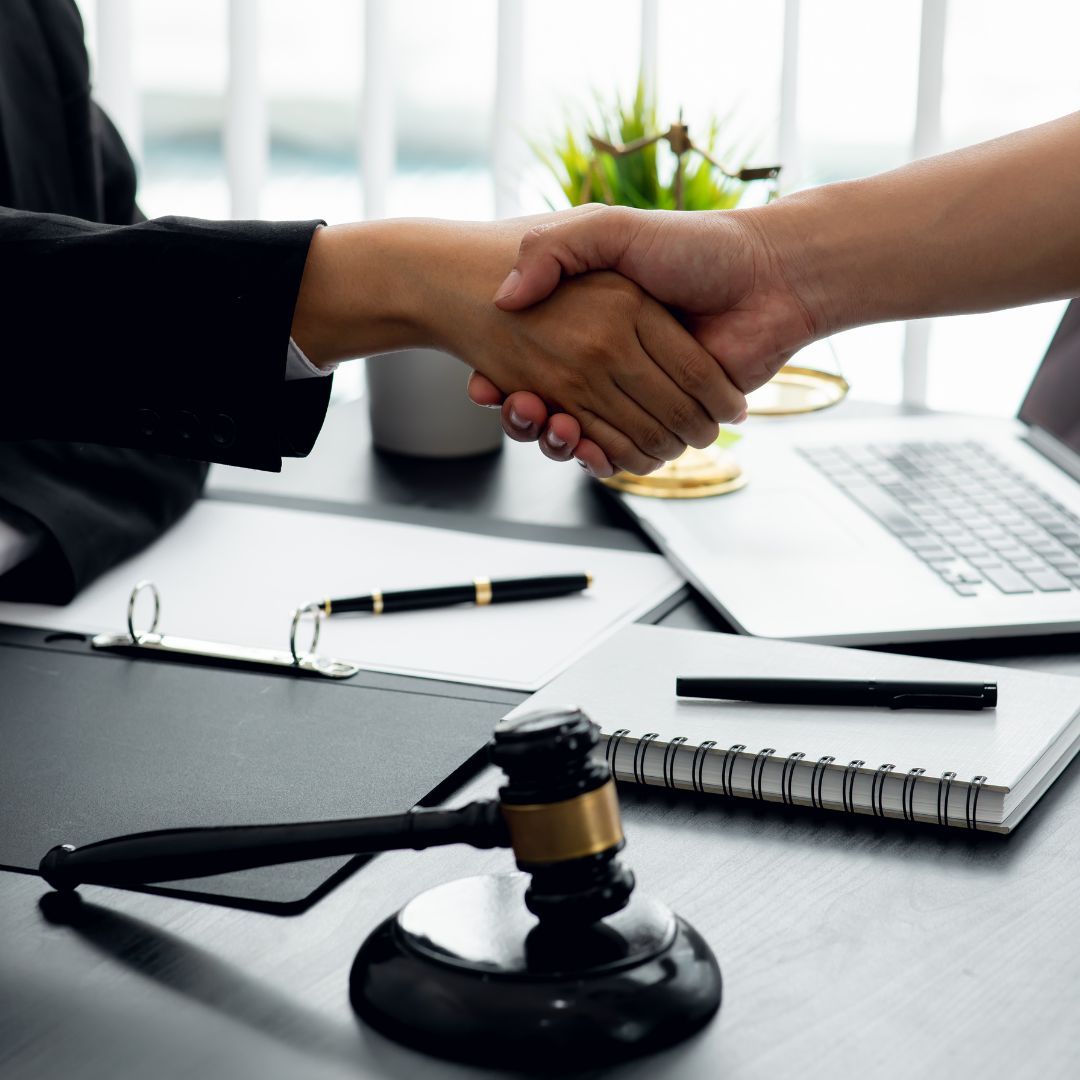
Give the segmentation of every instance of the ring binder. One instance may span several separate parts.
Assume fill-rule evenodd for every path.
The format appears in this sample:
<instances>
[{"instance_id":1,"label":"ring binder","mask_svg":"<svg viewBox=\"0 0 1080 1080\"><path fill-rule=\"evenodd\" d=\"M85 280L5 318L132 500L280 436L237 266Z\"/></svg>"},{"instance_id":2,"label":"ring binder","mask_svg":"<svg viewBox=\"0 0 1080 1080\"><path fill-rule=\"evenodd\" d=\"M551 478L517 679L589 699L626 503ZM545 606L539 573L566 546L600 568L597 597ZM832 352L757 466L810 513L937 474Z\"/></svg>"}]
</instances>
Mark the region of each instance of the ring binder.
<instances>
[{"instance_id":1,"label":"ring binder","mask_svg":"<svg viewBox=\"0 0 1080 1080\"><path fill-rule=\"evenodd\" d=\"M129 596L127 604L126 634L99 634L92 637L91 648L137 657L152 655L169 659L206 662L228 666L278 670L283 668L297 673L337 679L349 678L360 670L359 665L315 654L321 616L316 617L311 645L308 652L301 656L296 648L295 637L304 610L294 611L289 653L254 647L162 635L158 631L162 605L160 591L152 581L143 580L136 583ZM137 631L135 625L135 609L138 595L148 589L154 601L153 616L148 630Z\"/></svg>"},{"instance_id":2,"label":"ring binder","mask_svg":"<svg viewBox=\"0 0 1080 1080\"><path fill-rule=\"evenodd\" d=\"M315 656L321 630L323 618L325 617L323 609L311 605L307 605L293 610L291 622L289 641L290 653L295 664L300 664L303 659ZM297 652L297 633L303 617L308 614L312 616L313 624L311 641L306 652L302 655Z\"/></svg>"},{"instance_id":3,"label":"ring binder","mask_svg":"<svg viewBox=\"0 0 1080 1080\"><path fill-rule=\"evenodd\" d=\"M722 765L721 778L722 792L731 796L735 795L732 780L735 760L738 754L746 750L745 744L733 744L725 753Z\"/></svg>"},{"instance_id":4,"label":"ring binder","mask_svg":"<svg viewBox=\"0 0 1080 1080\"><path fill-rule=\"evenodd\" d=\"M687 741L686 737L678 736L671 740L665 750L663 766L663 775L665 787L675 789L674 763L679 747Z\"/></svg>"},{"instance_id":5,"label":"ring binder","mask_svg":"<svg viewBox=\"0 0 1080 1080\"><path fill-rule=\"evenodd\" d=\"M905 821L915 821L914 802L915 785L919 776L925 775L925 769L916 767L909 770L905 777L902 795L902 808Z\"/></svg>"},{"instance_id":6,"label":"ring binder","mask_svg":"<svg viewBox=\"0 0 1080 1080\"><path fill-rule=\"evenodd\" d=\"M864 766L865 762L859 758L850 762L845 768L842 784L842 794L844 812L855 813L854 800L854 784L858 769Z\"/></svg>"},{"instance_id":7,"label":"ring binder","mask_svg":"<svg viewBox=\"0 0 1080 1080\"><path fill-rule=\"evenodd\" d=\"M894 770L895 764L881 764L876 771L872 780L871 793L871 805L875 816L886 817L883 802L884 783L888 774Z\"/></svg>"},{"instance_id":8,"label":"ring binder","mask_svg":"<svg viewBox=\"0 0 1080 1080\"><path fill-rule=\"evenodd\" d=\"M827 767L836 761L834 756L824 754L815 764L811 780L811 804L818 809L823 809L822 787Z\"/></svg>"},{"instance_id":9,"label":"ring binder","mask_svg":"<svg viewBox=\"0 0 1080 1080\"><path fill-rule=\"evenodd\" d=\"M705 793L703 777L704 764L709 752L718 744L713 740L705 740L696 748L691 768L691 781L693 790L699 793Z\"/></svg>"},{"instance_id":10,"label":"ring binder","mask_svg":"<svg viewBox=\"0 0 1080 1080\"><path fill-rule=\"evenodd\" d=\"M658 737L658 732L647 732L641 736L635 749L634 762L634 774L635 782L644 785L648 783L644 769L644 760L649 744Z\"/></svg>"},{"instance_id":11,"label":"ring binder","mask_svg":"<svg viewBox=\"0 0 1080 1080\"><path fill-rule=\"evenodd\" d=\"M945 771L938 782L938 824L943 825L948 825L949 798L952 782L956 778L956 773L952 771ZM944 800L942 797L942 782L944 782Z\"/></svg>"},{"instance_id":12,"label":"ring binder","mask_svg":"<svg viewBox=\"0 0 1080 1080\"><path fill-rule=\"evenodd\" d=\"M796 752L789 755L785 761L781 778L781 793L783 802L788 805L793 805L792 786L796 764L806 756L803 752Z\"/></svg>"},{"instance_id":13,"label":"ring binder","mask_svg":"<svg viewBox=\"0 0 1080 1080\"><path fill-rule=\"evenodd\" d=\"M153 634L159 625L161 610L160 593L155 584L147 580L143 580L136 583L129 596L127 607L127 616L126 623L130 637L135 644L140 644L144 635L137 634L134 628L134 614L137 597L141 591L148 588L151 592L154 605L154 612L148 634Z\"/></svg>"},{"instance_id":14,"label":"ring binder","mask_svg":"<svg viewBox=\"0 0 1080 1080\"><path fill-rule=\"evenodd\" d=\"M764 802L762 790L762 776L766 760L775 753L775 749L766 747L759 751L754 760L751 770L751 793L754 798Z\"/></svg>"}]
</instances>

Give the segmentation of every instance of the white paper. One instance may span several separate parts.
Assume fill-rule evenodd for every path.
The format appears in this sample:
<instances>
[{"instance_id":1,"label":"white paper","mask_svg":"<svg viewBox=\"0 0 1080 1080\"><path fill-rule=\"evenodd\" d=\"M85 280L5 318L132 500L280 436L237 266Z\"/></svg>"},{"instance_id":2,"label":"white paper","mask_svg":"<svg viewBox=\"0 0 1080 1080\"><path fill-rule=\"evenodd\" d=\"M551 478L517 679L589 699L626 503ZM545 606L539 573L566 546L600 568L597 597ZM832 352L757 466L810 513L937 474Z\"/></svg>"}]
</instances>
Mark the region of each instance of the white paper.
<instances>
[{"instance_id":1,"label":"white paper","mask_svg":"<svg viewBox=\"0 0 1080 1080\"><path fill-rule=\"evenodd\" d=\"M607 733L628 728L633 738L646 731L656 732L661 743L682 735L692 747L709 738L723 748L740 742L752 750L775 748L772 772L778 773L786 756L798 750L811 764L827 753L841 763L862 758L872 770L881 762L893 763L897 778L920 766L932 779L951 769L964 779L980 773L989 776L989 786L1013 789L1040 772L1038 762L1047 767L1057 758L1045 752L1060 742L1071 742L1080 703L1080 679L930 658L668 628L627 626L519 707L519 711L569 702L581 706ZM674 688L677 676L718 676L986 681L998 683L998 707L975 711L779 705L677 698Z\"/></svg>"},{"instance_id":2,"label":"white paper","mask_svg":"<svg viewBox=\"0 0 1080 1080\"><path fill-rule=\"evenodd\" d=\"M650 554L511 539L347 516L202 500L183 520L148 549L107 573L66 607L0 603L1 622L84 632L124 632L128 597L134 583L145 578L156 583L163 599L159 633L288 651L291 610L309 601L493 578L584 572L594 575L594 587L569 597L477 607L468 605L426 611L332 617L324 621L318 652L376 670L519 690L537 690L597 642L656 606L684 583L663 558ZM150 601L141 596L136 629L147 629Z\"/></svg>"}]
</instances>

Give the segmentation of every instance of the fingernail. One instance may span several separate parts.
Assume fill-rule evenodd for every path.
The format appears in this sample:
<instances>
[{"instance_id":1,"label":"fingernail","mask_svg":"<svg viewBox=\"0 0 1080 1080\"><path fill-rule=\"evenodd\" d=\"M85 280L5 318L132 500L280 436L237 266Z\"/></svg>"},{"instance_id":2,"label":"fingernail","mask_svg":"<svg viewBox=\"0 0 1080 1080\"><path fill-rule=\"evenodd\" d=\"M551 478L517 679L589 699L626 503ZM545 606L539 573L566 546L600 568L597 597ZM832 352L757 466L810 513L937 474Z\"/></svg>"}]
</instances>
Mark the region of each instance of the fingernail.
<instances>
[{"instance_id":1,"label":"fingernail","mask_svg":"<svg viewBox=\"0 0 1080 1080\"><path fill-rule=\"evenodd\" d=\"M545 437L547 442L553 449L560 450L564 449L568 445L567 441L559 437L552 431L548 431Z\"/></svg>"},{"instance_id":2,"label":"fingernail","mask_svg":"<svg viewBox=\"0 0 1080 1080\"><path fill-rule=\"evenodd\" d=\"M502 407L501 403L496 402L494 403L473 403L478 404L483 408L493 410L498 410Z\"/></svg>"},{"instance_id":3,"label":"fingernail","mask_svg":"<svg viewBox=\"0 0 1080 1080\"><path fill-rule=\"evenodd\" d=\"M520 272L516 268L511 270L499 288L494 298L496 302L510 297L516 290L521 278Z\"/></svg>"},{"instance_id":4,"label":"fingernail","mask_svg":"<svg viewBox=\"0 0 1080 1080\"><path fill-rule=\"evenodd\" d=\"M523 432L528 431L533 427L532 423L518 414L514 408L509 409L509 423L516 429Z\"/></svg>"},{"instance_id":5,"label":"fingernail","mask_svg":"<svg viewBox=\"0 0 1080 1080\"><path fill-rule=\"evenodd\" d=\"M580 459L575 459L576 462L581 469L587 473L589 472L589 468L586 462Z\"/></svg>"},{"instance_id":6,"label":"fingernail","mask_svg":"<svg viewBox=\"0 0 1080 1080\"><path fill-rule=\"evenodd\" d=\"M747 419L748 415L747 409L743 409L741 413L733 420L730 422L734 425L742 424Z\"/></svg>"}]
</instances>

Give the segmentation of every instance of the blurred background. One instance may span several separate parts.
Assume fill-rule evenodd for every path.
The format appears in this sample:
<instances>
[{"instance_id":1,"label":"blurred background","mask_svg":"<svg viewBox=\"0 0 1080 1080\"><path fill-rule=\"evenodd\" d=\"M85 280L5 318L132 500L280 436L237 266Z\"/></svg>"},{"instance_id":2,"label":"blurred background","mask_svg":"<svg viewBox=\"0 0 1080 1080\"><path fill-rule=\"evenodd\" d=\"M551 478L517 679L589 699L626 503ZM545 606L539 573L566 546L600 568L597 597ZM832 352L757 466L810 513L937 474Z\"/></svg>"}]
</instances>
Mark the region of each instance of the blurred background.
<instances>
[{"instance_id":1,"label":"blurred background","mask_svg":"<svg viewBox=\"0 0 1080 1080\"><path fill-rule=\"evenodd\" d=\"M561 193L531 150L592 110L595 96L631 95L640 73L655 87L664 126L683 108L694 135L715 115L724 119L721 145L739 147L750 164L784 164L784 191L881 171L925 154L955 148L1074 111L1080 100L1080 5L1063 0L893 0L888 5L849 0L362 0L80 0L97 97L117 122L140 168L140 203L148 216L323 218L331 222L386 216L489 218L562 206ZM1063 307L1050 304L992 314L857 329L833 342L854 397L1000 415L1014 413ZM339 381L339 396L360 393L359 371Z\"/></svg>"}]
</instances>

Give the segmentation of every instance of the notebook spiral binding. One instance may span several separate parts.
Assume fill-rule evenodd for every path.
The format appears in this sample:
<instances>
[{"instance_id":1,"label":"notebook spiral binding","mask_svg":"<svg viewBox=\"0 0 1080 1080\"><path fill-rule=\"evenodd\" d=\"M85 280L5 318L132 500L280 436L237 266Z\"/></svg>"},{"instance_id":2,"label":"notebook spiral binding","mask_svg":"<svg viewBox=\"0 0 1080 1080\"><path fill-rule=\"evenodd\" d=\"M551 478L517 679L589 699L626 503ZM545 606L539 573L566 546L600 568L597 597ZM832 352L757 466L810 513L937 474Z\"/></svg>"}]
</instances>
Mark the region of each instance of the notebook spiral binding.
<instances>
[{"instance_id":1,"label":"notebook spiral binding","mask_svg":"<svg viewBox=\"0 0 1080 1080\"><path fill-rule=\"evenodd\" d=\"M720 753L716 741L706 740L694 747L690 768L690 786L698 794L705 794L704 768L710 752ZM888 817L884 804L885 782L897 767L892 763L882 763L871 776L870 809L874 817ZM951 788L958 774L946 770L937 781L937 824L956 825L955 814L950 813ZM843 811L854 814L858 808L854 795L855 780L866 763L861 759L853 759L842 768L841 793ZM814 764L810 779L810 802L815 809L827 809L822 793L826 773L836 762L835 756L823 755ZM746 744L733 744L722 752L720 775L721 794L736 797L733 780L734 768L739 755L747 752ZM904 774L901 793L901 812L904 820L914 822L916 818L914 804L916 785L926 774L926 769L915 767ZM685 736L676 736L665 745L661 774L664 788L676 790L675 766L679 753L689 742ZM765 747L755 753L751 764L749 797L764 802L763 775L767 762L777 753L775 748ZM780 800L786 805L794 805L793 784L797 768L806 758L805 753L797 751L784 757L780 781ZM977 774L968 782L963 817L964 827L973 830L978 828L978 803L982 788L989 778ZM645 761L649 746L660 737L657 732L647 732L638 738L634 751L632 773L635 783L649 784ZM620 728L607 737L604 754L613 775L620 744L632 734L629 728Z\"/></svg>"}]
</instances>

